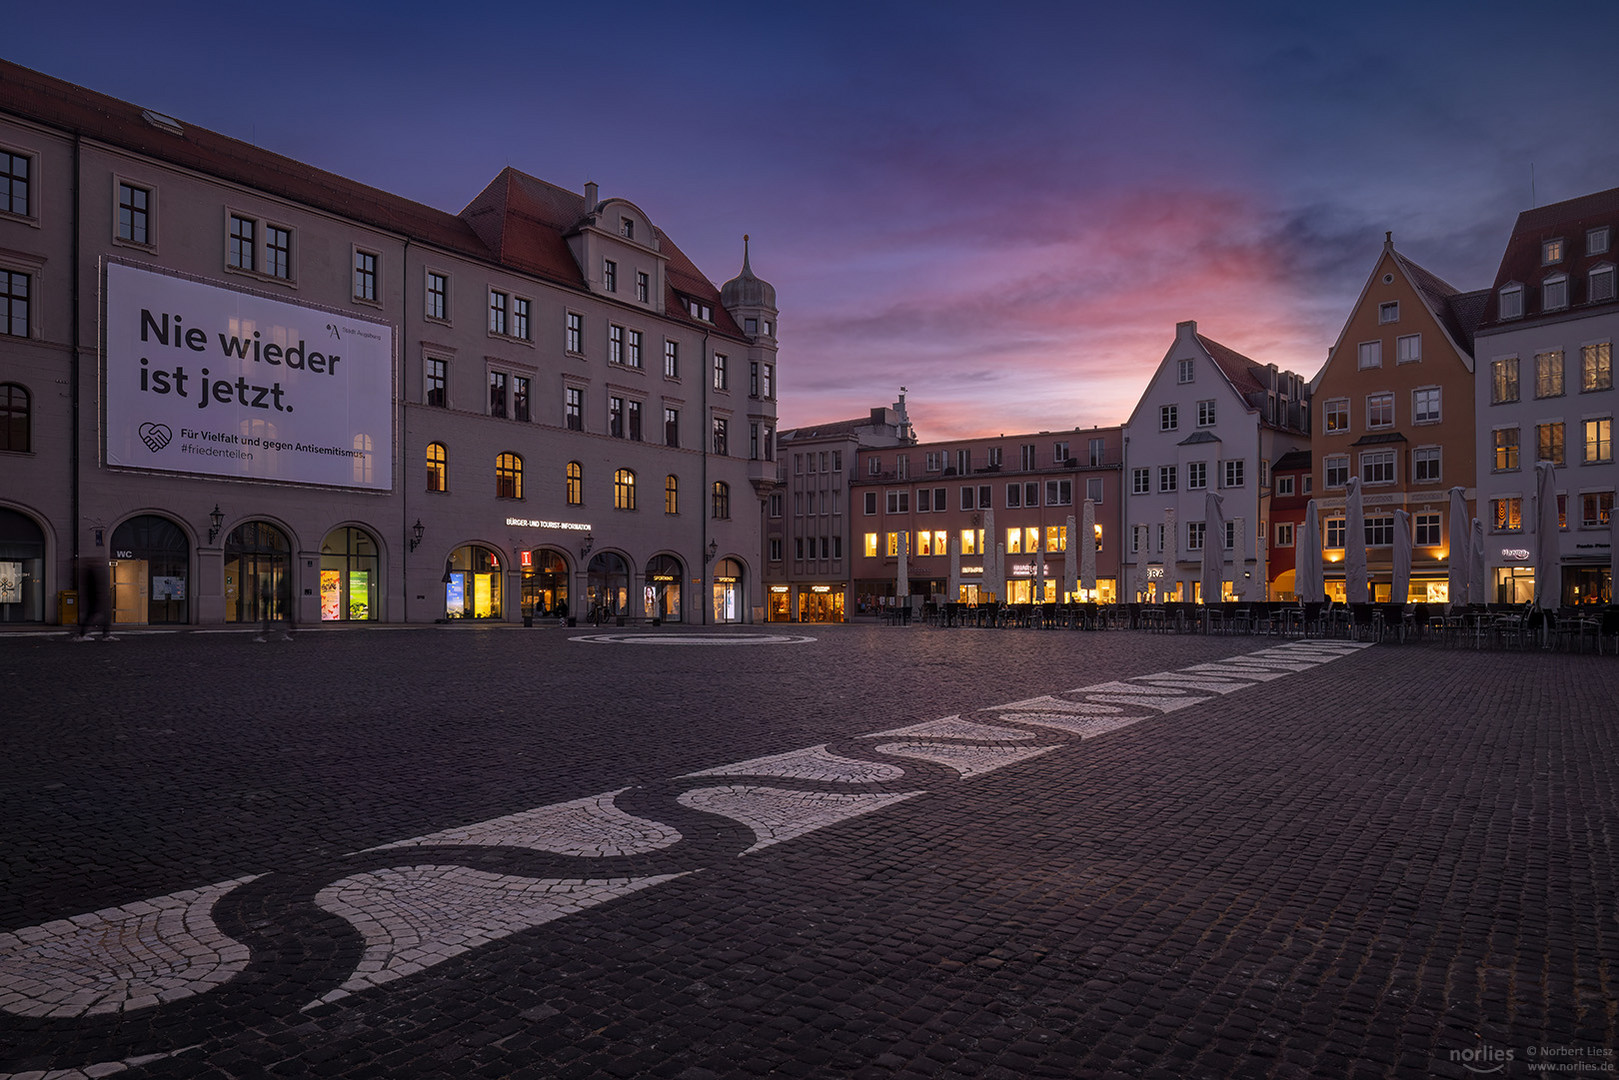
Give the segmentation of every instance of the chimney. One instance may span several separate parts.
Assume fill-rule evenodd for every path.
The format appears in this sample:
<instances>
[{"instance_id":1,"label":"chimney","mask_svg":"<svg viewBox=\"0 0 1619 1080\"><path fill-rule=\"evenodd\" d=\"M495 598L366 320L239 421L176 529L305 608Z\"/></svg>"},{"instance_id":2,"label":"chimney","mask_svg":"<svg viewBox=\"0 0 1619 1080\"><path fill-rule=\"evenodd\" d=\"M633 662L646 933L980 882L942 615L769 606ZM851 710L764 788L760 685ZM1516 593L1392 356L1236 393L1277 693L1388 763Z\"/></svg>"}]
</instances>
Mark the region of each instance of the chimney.
<instances>
[{"instance_id":1,"label":"chimney","mask_svg":"<svg viewBox=\"0 0 1619 1080\"><path fill-rule=\"evenodd\" d=\"M585 200L587 204L587 213L593 213L599 201L598 185L594 182L587 182L585 185Z\"/></svg>"}]
</instances>

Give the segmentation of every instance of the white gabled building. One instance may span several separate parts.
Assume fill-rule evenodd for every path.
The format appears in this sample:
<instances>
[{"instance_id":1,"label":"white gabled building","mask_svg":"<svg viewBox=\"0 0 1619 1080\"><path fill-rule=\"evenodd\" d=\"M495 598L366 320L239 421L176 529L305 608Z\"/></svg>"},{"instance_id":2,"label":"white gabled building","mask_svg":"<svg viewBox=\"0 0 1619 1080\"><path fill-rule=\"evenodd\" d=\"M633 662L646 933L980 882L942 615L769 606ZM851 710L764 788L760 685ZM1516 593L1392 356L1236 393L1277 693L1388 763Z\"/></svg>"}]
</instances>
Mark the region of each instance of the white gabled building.
<instances>
[{"instance_id":1,"label":"white gabled building","mask_svg":"<svg viewBox=\"0 0 1619 1080\"><path fill-rule=\"evenodd\" d=\"M1266 533L1270 498L1270 464L1288 451L1309 448L1309 385L1300 375L1256 362L1200 334L1194 321L1177 323L1175 339L1124 427L1126 549L1123 555L1126 599L1198 601L1207 493L1222 495L1226 534L1222 539L1228 561L1225 578L1236 598L1264 600L1268 578Z\"/></svg>"}]
</instances>

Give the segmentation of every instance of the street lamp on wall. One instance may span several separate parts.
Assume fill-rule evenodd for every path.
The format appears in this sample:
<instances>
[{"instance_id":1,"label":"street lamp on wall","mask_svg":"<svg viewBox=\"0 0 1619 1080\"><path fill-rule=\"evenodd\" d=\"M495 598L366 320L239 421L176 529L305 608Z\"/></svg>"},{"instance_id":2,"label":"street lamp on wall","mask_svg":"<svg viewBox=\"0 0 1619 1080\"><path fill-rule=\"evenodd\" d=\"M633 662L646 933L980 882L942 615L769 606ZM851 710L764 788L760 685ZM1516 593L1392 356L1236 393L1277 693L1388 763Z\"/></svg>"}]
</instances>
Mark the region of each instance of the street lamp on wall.
<instances>
[{"instance_id":1,"label":"street lamp on wall","mask_svg":"<svg viewBox=\"0 0 1619 1080\"><path fill-rule=\"evenodd\" d=\"M419 519L411 528L411 537L409 541L409 550L413 551L418 547L422 540L425 531L423 523Z\"/></svg>"},{"instance_id":2,"label":"street lamp on wall","mask_svg":"<svg viewBox=\"0 0 1619 1080\"><path fill-rule=\"evenodd\" d=\"M716 557L718 548L717 541L711 539L706 551L705 560L705 565L712 562Z\"/></svg>"},{"instance_id":3,"label":"street lamp on wall","mask_svg":"<svg viewBox=\"0 0 1619 1080\"><path fill-rule=\"evenodd\" d=\"M592 534L587 533L583 540L580 550L580 554L581 558L588 556L593 547L594 539Z\"/></svg>"},{"instance_id":4,"label":"street lamp on wall","mask_svg":"<svg viewBox=\"0 0 1619 1080\"><path fill-rule=\"evenodd\" d=\"M208 543L213 544L222 528L224 516L217 502L215 507L209 516L210 523L210 527L208 535Z\"/></svg>"}]
</instances>

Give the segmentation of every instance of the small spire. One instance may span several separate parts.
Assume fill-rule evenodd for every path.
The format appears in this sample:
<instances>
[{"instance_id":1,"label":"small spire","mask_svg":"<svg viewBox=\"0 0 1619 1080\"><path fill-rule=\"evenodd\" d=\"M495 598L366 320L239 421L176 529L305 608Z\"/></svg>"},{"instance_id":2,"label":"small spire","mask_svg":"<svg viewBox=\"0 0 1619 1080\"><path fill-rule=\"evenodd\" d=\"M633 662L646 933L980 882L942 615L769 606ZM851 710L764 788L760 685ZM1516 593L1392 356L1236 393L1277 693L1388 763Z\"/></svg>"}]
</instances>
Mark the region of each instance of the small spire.
<instances>
[{"instance_id":1,"label":"small spire","mask_svg":"<svg viewBox=\"0 0 1619 1080\"><path fill-rule=\"evenodd\" d=\"M750 264L749 245L750 238L748 234L744 234L744 266L741 272L745 275L751 275L752 273Z\"/></svg>"}]
</instances>

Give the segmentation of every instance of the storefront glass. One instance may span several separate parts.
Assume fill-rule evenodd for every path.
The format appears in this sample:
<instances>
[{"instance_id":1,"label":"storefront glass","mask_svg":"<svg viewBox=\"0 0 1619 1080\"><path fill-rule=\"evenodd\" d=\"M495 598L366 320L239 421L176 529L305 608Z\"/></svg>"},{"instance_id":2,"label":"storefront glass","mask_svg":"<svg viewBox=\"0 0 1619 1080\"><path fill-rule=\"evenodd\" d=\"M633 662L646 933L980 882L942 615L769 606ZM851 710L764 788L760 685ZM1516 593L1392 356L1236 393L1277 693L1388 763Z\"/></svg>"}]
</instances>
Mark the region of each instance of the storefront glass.
<instances>
[{"instance_id":1,"label":"storefront glass","mask_svg":"<svg viewBox=\"0 0 1619 1080\"><path fill-rule=\"evenodd\" d=\"M365 530L353 527L344 527L332 531L323 542L321 569L321 617L323 621L366 621L380 618L378 599L380 572L378 549L374 538Z\"/></svg>"},{"instance_id":2,"label":"storefront glass","mask_svg":"<svg viewBox=\"0 0 1619 1080\"><path fill-rule=\"evenodd\" d=\"M1563 571L1562 603L1566 605L1603 604L1612 603L1611 575L1606 566L1564 566Z\"/></svg>"},{"instance_id":3,"label":"storefront glass","mask_svg":"<svg viewBox=\"0 0 1619 1080\"><path fill-rule=\"evenodd\" d=\"M587 581L587 614L593 620L628 614L629 578L628 566L623 558L615 553L603 552L594 556L588 566Z\"/></svg>"},{"instance_id":4,"label":"storefront glass","mask_svg":"<svg viewBox=\"0 0 1619 1080\"><path fill-rule=\"evenodd\" d=\"M781 585L774 585L769 588L767 596L767 620L771 622L791 621L791 595L789 586Z\"/></svg>"},{"instance_id":5,"label":"storefront glass","mask_svg":"<svg viewBox=\"0 0 1619 1080\"><path fill-rule=\"evenodd\" d=\"M125 521L114 530L111 539L111 573L113 596L113 621L120 624L178 624L187 622L188 602L189 550L186 535L179 525L165 516L143 515Z\"/></svg>"},{"instance_id":6,"label":"storefront glass","mask_svg":"<svg viewBox=\"0 0 1619 1080\"><path fill-rule=\"evenodd\" d=\"M1492 595L1487 598L1489 602L1501 604L1527 604L1533 601L1534 593L1534 574L1532 569L1523 567L1496 568Z\"/></svg>"},{"instance_id":7,"label":"storefront glass","mask_svg":"<svg viewBox=\"0 0 1619 1080\"><path fill-rule=\"evenodd\" d=\"M844 622L844 592L840 586L818 585L800 588L799 597L799 618L801 622Z\"/></svg>"},{"instance_id":8,"label":"storefront glass","mask_svg":"<svg viewBox=\"0 0 1619 1080\"><path fill-rule=\"evenodd\" d=\"M682 620L681 610L682 582L684 571L681 561L670 555L658 555L651 560L646 569L644 589L644 601L646 613L667 622L678 622Z\"/></svg>"},{"instance_id":9,"label":"storefront glass","mask_svg":"<svg viewBox=\"0 0 1619 1080\"><path fill-rule=\"evenodd\" d=\"M744 617L743 568L737 559L725 558L716 563L712 580L713 622L718 623L742 622Z\"/></svg>"},{"instance_id":10,"label":"storefront glass","mask_svg":"<svg viewBox=\"0 0 1619 1080\"><path fill-rule=\"evenodd\" d=\"M503 617L503 572L497 555L488 548L478 545L464 545L453 552L446 566L445 591L446 616L451 619L499 619Z\"/></svg>"},{"instance_id":11,"label":"storefront glass","mask_svg":"<svg viewBox=\"0 0 1619 1080\"><path fill-rule=\"evenodd\" d=\"M42 622L44 618L44 533L32 520L15 511L0 508L0 622Z\"/></svg>"},{"instance_id":12,"label":"storefront glass","mask_svg":"<svg viewBox=\"0 0 1619 1080\"><path fill-rule=\"evenodd\" d=\"M565 618L569 613L568 603L570 570L564 556L553 550L539 549L529 553L523 569L522 586L522 614L539 617Z\"/></svg>"},{"instance_id":13,"label":"storefront glass","mask_svg":"<svg viewBox=\"0 0 1619 1080\"><path fill-rule=\"evenodd\" d=\"M290 605L293 592L290 574L290 542L277 527L267 522L257 521L244 523L229 534L224 547L226 622L258 622L265 618L280 619Z\"/></svg>"}]
</instances>

